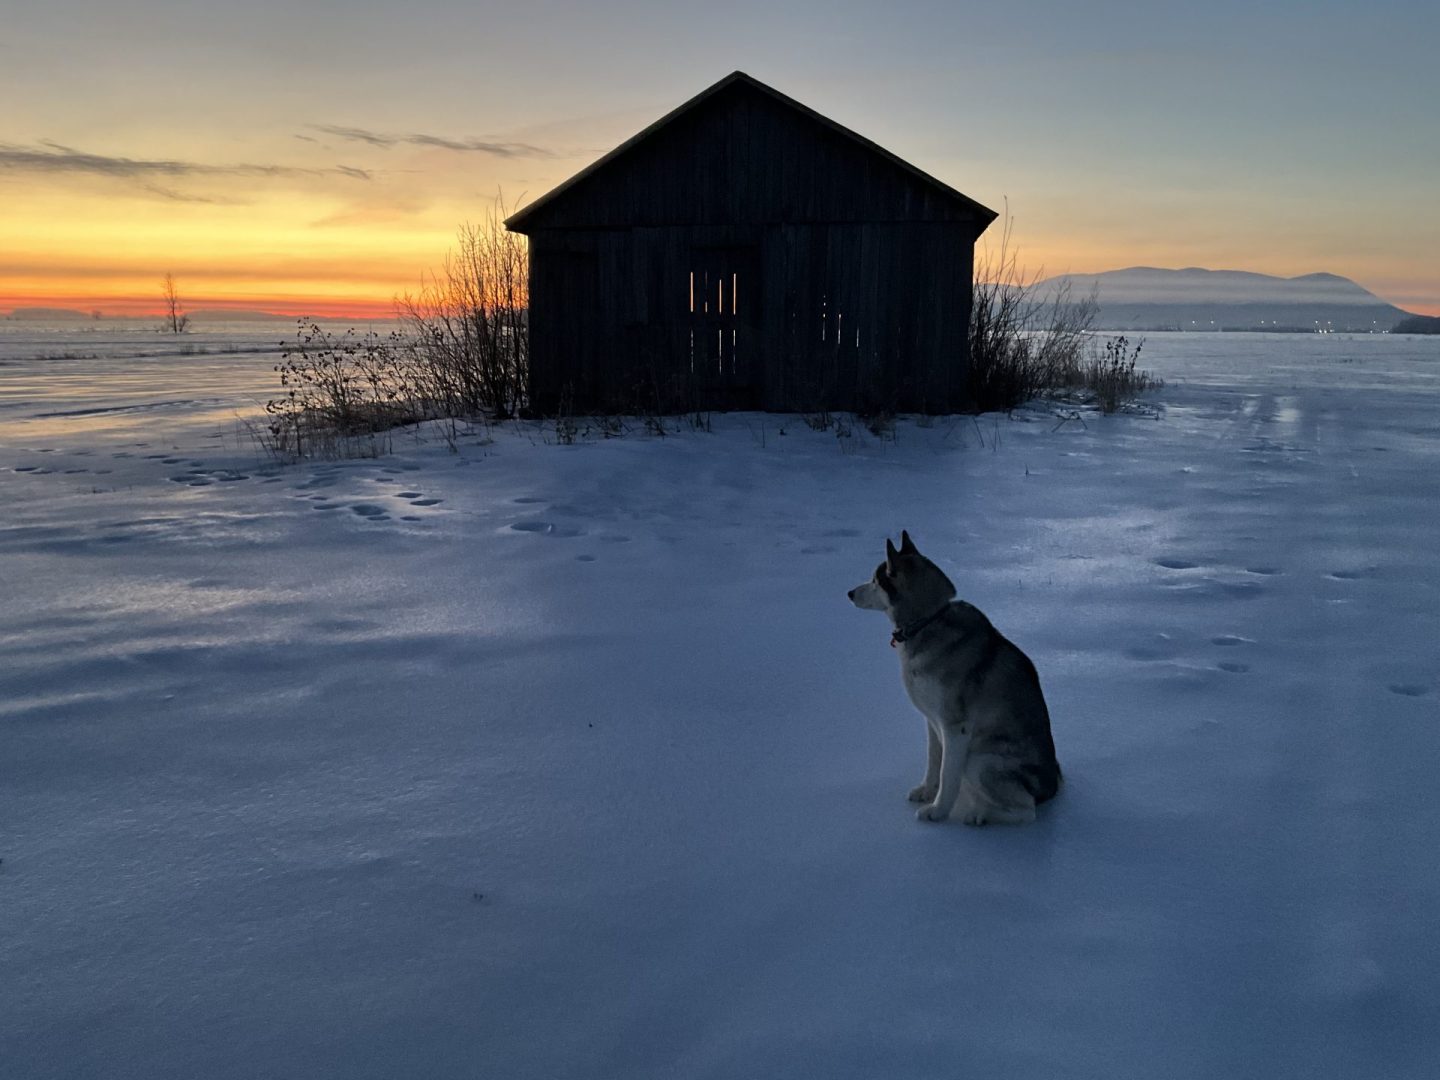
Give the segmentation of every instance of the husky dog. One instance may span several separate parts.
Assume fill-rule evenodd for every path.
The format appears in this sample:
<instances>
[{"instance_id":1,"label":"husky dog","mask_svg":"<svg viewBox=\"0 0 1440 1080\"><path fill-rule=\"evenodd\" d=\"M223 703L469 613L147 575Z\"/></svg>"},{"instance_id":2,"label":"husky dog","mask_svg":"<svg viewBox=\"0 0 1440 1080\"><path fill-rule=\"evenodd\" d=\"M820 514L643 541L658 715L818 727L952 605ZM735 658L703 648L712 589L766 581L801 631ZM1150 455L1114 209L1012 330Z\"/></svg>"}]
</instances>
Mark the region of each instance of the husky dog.
<instances>
[{"instance_id":1,"label":"husky dog","mask_svg":"<svg viewBox=\"0 0 1440 1080\"><path fill-rule=\"evenodd\" d=\"M1047 710L1034 664L973 605L954 599L957 590L941 569L920 552L905 531L899 551L886 539L886 557L870 580L847 593L856 607L886 612L895 627L890 644L899 650L903 682L910 699L928 721L928 762L923 782L909 793L909 800L924 804L916 814L921 820L942 821L956 808L965 824L1026 823L1034 821L1037 805L1055 796L1061 782Z\"/></svg>"}]
</instances>

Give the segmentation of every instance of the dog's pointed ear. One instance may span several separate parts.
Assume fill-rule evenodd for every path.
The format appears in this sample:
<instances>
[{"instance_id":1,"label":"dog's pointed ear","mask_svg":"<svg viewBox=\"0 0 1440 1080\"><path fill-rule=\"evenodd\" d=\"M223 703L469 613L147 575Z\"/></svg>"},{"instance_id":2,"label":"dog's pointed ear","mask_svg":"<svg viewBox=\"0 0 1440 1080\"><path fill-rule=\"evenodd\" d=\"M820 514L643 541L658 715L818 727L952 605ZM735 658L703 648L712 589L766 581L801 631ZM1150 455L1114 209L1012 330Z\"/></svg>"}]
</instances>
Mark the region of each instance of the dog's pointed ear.
<instances>
[{"instance_id":1,"label":"dog's pointed ear","mask_svg":"<svg viewBox=\"0 0 1440 1080\"><path fill-rule=\"evenodd\" d=\"M900 554L918 554L918 550L906 531L902 530L901 537L902 541L900 549Z\"/></svg>"},{"instance_id":2,"label":"dog's pointed ear","mask_svg":"<svg viewBox=\"0 0 1440 1080\"><path fill-rule=\"evenodd\" d=\"M890 539L887 536L886 543L886 559L887 565L892 564L899 554Z\"/></svg>"}]
</instances>

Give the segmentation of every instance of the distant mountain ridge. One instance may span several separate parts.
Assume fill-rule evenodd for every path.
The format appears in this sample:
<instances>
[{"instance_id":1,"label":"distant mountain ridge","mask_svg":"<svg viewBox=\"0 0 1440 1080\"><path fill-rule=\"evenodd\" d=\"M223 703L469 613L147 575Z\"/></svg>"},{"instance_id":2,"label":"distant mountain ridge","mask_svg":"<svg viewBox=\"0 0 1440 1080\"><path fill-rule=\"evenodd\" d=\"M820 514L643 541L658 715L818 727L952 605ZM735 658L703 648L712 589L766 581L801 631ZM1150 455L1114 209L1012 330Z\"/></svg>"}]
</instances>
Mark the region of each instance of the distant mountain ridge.
<instances>
[{"instance_id":1,"label":"distant mountain ridge","mask_svg":"<svg viewBox=\"0 0 1440 1080\"><path fill-rule=\"evenodd\" d=\"M1440 334L1440 316L1413 315L1401 321L1392 331L1398 333L1427 334Z\"/></svg>"},{"instance_id":2,"label":"distant mountain ridge","mask_svg":"<svg viewBox=\"0 0 1440 1080\"><path fill-rule=\"evenodd\" d=\"M1095 291L1099 305L1095 328L1111 330L1212 330L1294 332L1388 332L1413 315L1383 300L1350 279L1325 272L1286 278L1246 271L1133 267L1096 274L1067 274L1046 279L1032 287L1037 294L1046 295L1067 284L1073 297L1082 298Z\"/></svg>"}]
</instances>

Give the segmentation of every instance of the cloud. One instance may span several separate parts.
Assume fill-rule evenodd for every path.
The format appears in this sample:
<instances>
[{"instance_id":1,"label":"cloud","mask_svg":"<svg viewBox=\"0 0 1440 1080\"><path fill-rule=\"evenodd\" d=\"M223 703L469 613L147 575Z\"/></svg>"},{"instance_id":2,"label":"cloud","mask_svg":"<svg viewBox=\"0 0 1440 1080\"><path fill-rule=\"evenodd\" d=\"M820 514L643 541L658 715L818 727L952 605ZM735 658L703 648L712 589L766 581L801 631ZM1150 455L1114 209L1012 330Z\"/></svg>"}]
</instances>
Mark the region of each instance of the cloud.
<instances>
[{"instance_id":1,"label":"cloud","mask_svg":"<svg viewBox=\"0 0 1440 1080\"><path fill-rule=\"evenodd\" d=\"M445 149L460 152L480 153L498 157L535 157L546 158L555 156L551 150L525 143L494 141L475 138L454 139L423 133L398 134L377 132L356 127L311 124L308 128L340 138L386 149L402 144Z\"/></svg>"},{"instance_id":2,"label":"cloud","mask_svg":"<svg viewBox=\"0 0 1440 1080\"><path fill-rule=\"evenodd\" d=\"M364 170L342 166L326 169L303 168L290 166L251 164L217 165L169 159L140 159L83 152L57 143L42 140L38 147L0 143L0 170L98 175L122 179L147 179L157 177L194 177L227 176L291 178L306 177L345 176L353 179L370 180L370 174Z\"/></svg>"},{"instance_id":3,"label":"cloud","mask_svg":"<svg viewBox=\"0 0 1440 1080\"><path fill-rule=\"evenodd\" d=\"M312 129L344 139L362 142L382 148L388 148L402 141L401 137L385 135L359 128L328 125L313 125L306 125Z\"/></svg>"},{"instance_id":4,"label":"cloud","mask_svg":"<svg viewBox=\"0 0 1440 1080\"><path fill-rule=\"evenodd\" d=\"M178 191L155 184L144 184L142 189L147 192L169 201L204 204L221 205L244 205L243 201L190 194Z\"/></svg>"}]
</instances>

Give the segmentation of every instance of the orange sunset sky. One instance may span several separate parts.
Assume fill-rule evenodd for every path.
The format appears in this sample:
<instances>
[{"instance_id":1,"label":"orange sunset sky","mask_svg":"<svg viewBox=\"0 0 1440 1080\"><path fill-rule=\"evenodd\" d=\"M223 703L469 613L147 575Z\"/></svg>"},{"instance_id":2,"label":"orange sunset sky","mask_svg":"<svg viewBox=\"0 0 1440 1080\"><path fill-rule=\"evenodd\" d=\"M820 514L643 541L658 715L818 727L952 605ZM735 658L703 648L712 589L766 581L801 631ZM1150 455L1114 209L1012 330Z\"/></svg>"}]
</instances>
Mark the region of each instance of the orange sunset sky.
<instances>
[{"instance_id":1,"label":"orange sunset sky","mask_svg":"<svg viewBox=\"0 0 1440 1080\"><path fill-rule=\"evenodd\" d=\"M1087 273L1135 265L1251 270L1287 276L1323 271L1345 275L1407 310L1440 315L1439 78L1426 53L1440 28L1433 6L1407 3L1222 5L1037 4L735 5L703 28L693 6L543 2L527 6L422 1L401 5L138 0L122 8L62 2L24 5L0 33L0 310L39 305L144 315L158 310L160 277L173 272L188 308L243 307L298 314L383 317L442 260L460 223L486 218L499 191L509 204L543 192L717 78L739 67L869 137L982 202L1012 212L1023 261L1034 271Z\"/></svg>"}]
</instances>

